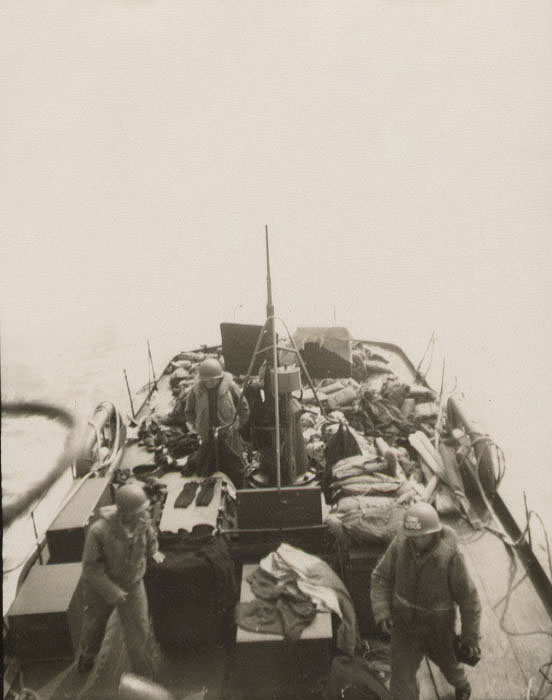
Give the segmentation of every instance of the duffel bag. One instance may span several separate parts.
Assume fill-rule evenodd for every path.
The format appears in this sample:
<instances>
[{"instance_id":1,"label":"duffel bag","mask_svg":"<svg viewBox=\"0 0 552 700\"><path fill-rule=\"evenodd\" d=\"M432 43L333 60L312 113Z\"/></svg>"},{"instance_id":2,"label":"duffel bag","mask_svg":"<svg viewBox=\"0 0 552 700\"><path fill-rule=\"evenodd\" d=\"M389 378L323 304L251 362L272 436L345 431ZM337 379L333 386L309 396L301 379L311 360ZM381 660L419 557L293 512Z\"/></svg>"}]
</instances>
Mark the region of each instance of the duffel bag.
<instances>
[{"instance_id":1,"label":"duffel bag","mask_svg":"<svg viewBox=\"0 0 552 700\"><path fill-rule=\"evenodd\" d=\"M332 660L329 680L326 690L326 700L391 700L391 696L385 685L376 677L366 661L360 657L338 656Z\"/></svg>"}]
</instances>

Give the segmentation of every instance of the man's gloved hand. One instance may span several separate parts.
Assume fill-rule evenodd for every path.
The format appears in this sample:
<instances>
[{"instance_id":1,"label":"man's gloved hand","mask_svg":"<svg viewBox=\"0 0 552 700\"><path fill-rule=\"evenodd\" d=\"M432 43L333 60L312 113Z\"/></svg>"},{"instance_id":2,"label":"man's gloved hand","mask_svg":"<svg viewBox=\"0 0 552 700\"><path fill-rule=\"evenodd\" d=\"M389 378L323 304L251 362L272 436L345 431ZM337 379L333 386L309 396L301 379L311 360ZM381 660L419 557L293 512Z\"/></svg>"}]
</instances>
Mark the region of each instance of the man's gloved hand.
<instances>
[{"instance_id":1,"label":"man's gloved hand","mask_svg":"<svg viewBox=\"0 0 552 700\"><path fill-rule=\"evenodd\" d=\"M128 594L125 591L121 590L116 601L115 600L115 605L123 604L126 602Z\"/></svg>"},{"instance_id":2,"label":"man's gloved hand","mask_svg":"<svg viewBox=\"0 0 552 700\"><path fill-rule=\"evenodd\" d=\"M393 620L389 617L390 618L385 618L378 623L377 626L378 630L386 636L390 636L393 625Z\"/></svg>"},{"instance_id":3,"label":"man's gloved hand","mask_svg":"<svg viewBox=\"0 0 552 700\"><path fill-rule=\"evenodd\" d=\"M453 643L454 651L457 661L463 663L474 666L478 663L481 657L481 651L479 646L468 640L467 641L458 636L455 638Z\"/></svg>"},{"instance_id":4,"label":"man's gloved hand","mask_svg":"<svg viewBox=\"0 0 552 700\"><path fill-rule=\"evenodd\" d=\"M158 551L152 555L152 557L153 561L157 564L161 564L164 560L165 556L162 552Z\"/></svg>"},{"instance_id":5,"label":"man's gloved hand","mask_svg":"<svg viewBox=\"0 0 552 700\"><path fill-rule=\"evenodd\" d=\"M467 658L466 663L473 666L477 664L481 657L481 650L479 646L474 644L468 645L462 644L466 650Z\"/></svg>"}]
</instances>

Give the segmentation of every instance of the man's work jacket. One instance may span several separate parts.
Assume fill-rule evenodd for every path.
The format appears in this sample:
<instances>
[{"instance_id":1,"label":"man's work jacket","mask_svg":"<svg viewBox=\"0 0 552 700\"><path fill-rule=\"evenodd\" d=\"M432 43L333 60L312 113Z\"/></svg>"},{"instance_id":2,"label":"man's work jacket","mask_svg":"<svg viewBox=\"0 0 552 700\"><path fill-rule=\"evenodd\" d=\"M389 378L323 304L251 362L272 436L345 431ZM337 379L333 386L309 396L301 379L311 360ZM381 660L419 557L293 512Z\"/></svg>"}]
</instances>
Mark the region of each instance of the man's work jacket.
<instances>
[{"instance_id":1,"label":"man's work jacket","mask_svg":"<svg viewBox=\"0 0 552 700\"><path fill-rule=\"evenodd\" d=\"M147 559L159 549L156 535L147 512L143 513L136 527L130 529L122 525L116 506L107 506L100 509L100 516L89 528L85 543L83 555L83 579L97 593L109 603L115 603L122 593L143 578L146 570Z\"/></svg>"},{"instance_id":2,"label":"man's work jacket","mask_svg":"<svg viewBox=\"0 0 552 700\"><path fill-rule=\"evenodd\" d=\"M481 610L478 594L468 572L462 554L458 551L457 535L449 526L443 526L435 544L428 552L418 553L411 541L401 533L395 537L373 572L371 580L371 601L376 624L389 617L396 624L408 627L416 627L429 632L434 625L447 625L453 628L455 617L455 604L459 605L462 627L462 638L466 643L478 645Z\"/></svg>"},{"instance_id":3,"label":"man's work jacket","mask_svg":"<svg viewBox=\"0 0 552 700\"><path fill-rule=\"evenodd\" d=\"M185 415L186 421L194 425L196 431L203 441L207 438L211 426L209 412L209 400L208 391L204 383L198 378L189 392L186 404ZM227 425L232 421L241 391L234 381L231 373L225 371L217 390L217 416L219 425ZM243 397L238 417L240 426L245 425L249 417L249 409L247 400Z\"/></svg>"}]
</instances>

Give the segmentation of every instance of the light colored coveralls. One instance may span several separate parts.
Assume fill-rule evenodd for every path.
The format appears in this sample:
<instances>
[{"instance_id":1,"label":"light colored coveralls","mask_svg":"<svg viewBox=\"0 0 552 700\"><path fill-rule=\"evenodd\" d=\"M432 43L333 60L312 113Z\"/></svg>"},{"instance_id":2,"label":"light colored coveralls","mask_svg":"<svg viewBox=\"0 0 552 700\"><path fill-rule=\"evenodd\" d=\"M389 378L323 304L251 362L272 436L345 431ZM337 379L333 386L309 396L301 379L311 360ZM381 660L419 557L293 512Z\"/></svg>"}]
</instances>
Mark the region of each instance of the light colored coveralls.
<instances>
[{"instance_id":1,"label":"light colored coveralls","mask_svg":"<svg viewBox=\"0 0 552 700\"><path fill-rule=\"evenodd\" d=\"M87 658L94 658L99 652L103 639L107 622L115 606L118 611L131 664L134 672L144 676L152 676L152 667L146 648L150 630L148 608L143 578L146 570L147 558L157 552L158 542L147 511L141 512L137 525L132 528L123 525L116 506L106 506L100 510L100 517L89 527L83 553L84 615L81 643L81 654ZM118 602L124 591L127 595L125 602Z\"/></svg>"},{"instance_id":2,"label":"light colored coveralls","mask_svg":"<svg viewBox=\"0 0 552 700\"><path fill-rule=\"evenodd\" d=\"M450 528L443 525L441 532L436 533L435 544L426 552L418 553L410 540L402 534L396 536L373 572L371 582L371 602L376 623L391 618L393 622L391 633L391 694L395 700L419 700L416 674L424 654L437 664L448 682L455 687L463 687L468 681L463 665L456 662L452 646L456 611L455 604L459 605L462 629L461 634L462 640L471 645L478 646L481 609L478 594L466 568L464 560L458 549L456 533Z\"/></svg>"}]
</instances>

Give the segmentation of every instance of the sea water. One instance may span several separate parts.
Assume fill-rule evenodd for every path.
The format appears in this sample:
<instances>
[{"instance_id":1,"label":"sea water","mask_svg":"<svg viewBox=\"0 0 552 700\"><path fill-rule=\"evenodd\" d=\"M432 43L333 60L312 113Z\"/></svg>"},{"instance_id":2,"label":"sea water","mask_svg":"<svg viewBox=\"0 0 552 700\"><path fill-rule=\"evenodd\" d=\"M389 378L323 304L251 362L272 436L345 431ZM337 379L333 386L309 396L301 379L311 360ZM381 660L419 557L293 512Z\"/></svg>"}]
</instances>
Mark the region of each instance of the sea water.
<instances>
[{"instance_id":1,"label":"sea water","mask_svg":"<svg viewBox=\"0 0 552 700\"><path fill-rule=\"evenodd\" d=\"M175 330L146 339L121 332L94 333L85 338L75 339L72 344L65 340L63 349L44 338L40 342L22 344L12 339L3 338L2 357L2 401L22 400L47 402L70 411L80 424L90 419L96 406L103 401L111 401L124 416L131 413L123 369L127 374L136 409L146 396L148 379L153 373L149 365L147 345L149 339L156 376L162 371L171 357L183 347L179 331ZM35 416L21 418L3 416L1 449L2 467L2 498L8 499L15 494L24 492L52 468L64 450L68 432L59 422ZM67 472L33 507L32 517L30 511L3 530L3 574L16 569L32 549L37 537L44 534L71 485L71 474ZM16 576L4 576L3 585L4 606L9 605L15 592Z\"/></svg>"}]
</instances>

